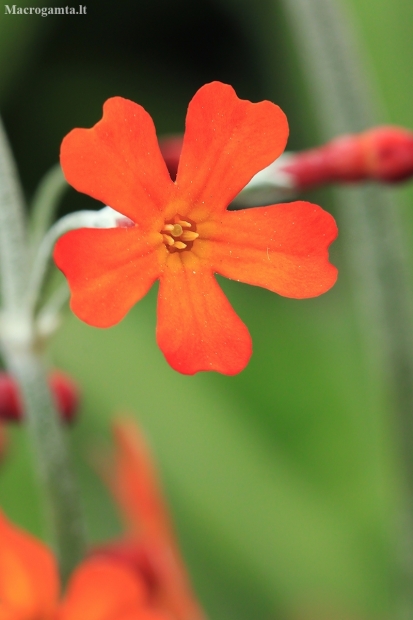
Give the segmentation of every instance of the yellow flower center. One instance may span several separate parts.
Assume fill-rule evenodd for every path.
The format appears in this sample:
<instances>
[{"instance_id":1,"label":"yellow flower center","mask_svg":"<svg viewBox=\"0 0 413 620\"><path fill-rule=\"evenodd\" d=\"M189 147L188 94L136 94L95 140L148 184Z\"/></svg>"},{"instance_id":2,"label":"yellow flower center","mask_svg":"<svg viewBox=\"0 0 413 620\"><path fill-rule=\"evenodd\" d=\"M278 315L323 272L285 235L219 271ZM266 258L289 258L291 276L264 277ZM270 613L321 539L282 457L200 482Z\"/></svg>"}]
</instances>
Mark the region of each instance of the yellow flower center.
<instances>
[{"instance_id":1,"label":"yellow flower center","mask_svg":"<svg viewBox=\"0 0 413 620\"><path fill-rule=\"evenodd\" d=\"M161 232L165 246L171 252L187 250L190 250L194 241L200 236L196 231L196 225L191 222L183 220L179 215L176 215L172 221L165 222Z\"/></svg>"}]
</instances>

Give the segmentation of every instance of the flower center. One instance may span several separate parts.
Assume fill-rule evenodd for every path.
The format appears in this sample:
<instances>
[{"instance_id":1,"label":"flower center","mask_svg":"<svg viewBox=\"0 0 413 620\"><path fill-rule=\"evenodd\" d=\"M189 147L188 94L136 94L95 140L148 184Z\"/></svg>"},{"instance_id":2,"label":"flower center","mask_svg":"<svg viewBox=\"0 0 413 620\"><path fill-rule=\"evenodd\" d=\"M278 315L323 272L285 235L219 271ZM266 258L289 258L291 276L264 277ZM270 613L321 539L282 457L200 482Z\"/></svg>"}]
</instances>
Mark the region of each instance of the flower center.
<instances>
[{"instance_id":1,"label":"flower center","mask_svg":"<svg viewBox=\"0 0 413 620\"><path fill-rule=\"evenodd\" d=\"M187 250L191 249L193 242L200 236L196 231L196 226L194 223L184 220L177 214L172 221L165 222L161 232L166 248L171 252Z\"/></svg>"}]
</instances>

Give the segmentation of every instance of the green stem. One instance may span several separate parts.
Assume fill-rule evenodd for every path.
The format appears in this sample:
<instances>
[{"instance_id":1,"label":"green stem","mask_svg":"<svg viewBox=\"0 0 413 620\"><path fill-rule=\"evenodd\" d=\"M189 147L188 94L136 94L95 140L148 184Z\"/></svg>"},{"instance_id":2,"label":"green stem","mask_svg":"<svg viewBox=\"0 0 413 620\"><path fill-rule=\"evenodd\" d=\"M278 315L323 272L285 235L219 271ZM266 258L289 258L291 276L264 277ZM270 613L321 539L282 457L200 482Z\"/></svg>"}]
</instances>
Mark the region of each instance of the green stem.
<instances>
[{"instance_id":1,"label":"green stem","mask_svg":"<svg viewBox=\"0 0 413 620\"><path fill-rule=\"evenodd\" d=\"M376 185L359 188L340 189L336 192L341 206L339 217L348 240L345 246L352 269L362 324L362 332L366 335L370 358L375 364L379 361L382 376L390 379L387 383L392 394L394 408L399 424L407 493L407 526L402 559L404 576L402 580L408 617L413 617L413 551L412 544L413 522L413 316L412 295L401 224L398 218L398 205L394 193ZM296 39L324 139L327 140L338 134L359 131L376 122L377 95L371 86L365 60L360 54L360 48L350 27L349 21L336 0L283 0L284 8Z\"/></svg>"},{"instance_id":2,"label":"green stem","mask_svg":"<svg viewBox=\"0 0 413 620\"><path fill-rule=\"evenodd\" d=\"M67 303L70 296L70 292L67 283L65 282L54 290L47 301L39 310L37 314L36 323L37 328L40 338L46 339L55 333L60 324L60 318L62 309Z\"/></svg>"},{"instance_id":3,"label":"green stem","mask_svg":"<svg viewBox=\"0 0 413 620\"><path fill-rule=\"evenodd\" d=\"M21 302L27 285L28 275L28 266L24 209L24 202L12 154L0 118L0 246L1 258L0 265L3 312L22 313Z\"/></svg>"},{"instance_id":4,"label":"green stem","mask_svg":"<svg viewBox=\"0 0 413 620\"><path fill-rule=\"evenodd\" d=\"M66 232L83 227L99 227L99 220L102 210L100 211L79 211L70 213L58 220L50 227L37 248L37 250L33 257L33 262L30 270L26 293L25 294L25 304L32 313L35 311L40 297L42 288L50 263L51 258L56 241Z\"/></svg>"},{"instance_id":5,"label":"green stem","mask_svg":"<svg viewBox=\"0 0 413 620\"><path fill-rule=\"evenodd\" d=\"M74 479L68 460L68 452L63 430L48 388L46 370L40 355L29 348L8 350L5 346L3 350L6 366L19 383L24 402L27 427L37 468L38 478L42 488L45 517L53 546L57 555L63 581L65 581L73 569L84 557L85 549L85 533Z\"/></svg>"},{"instance_id":6,"label":"green stem","mask_svg":"<svg viewBox=\"0 0 413 620\"><path fill-rule=\"evenodd\" d=\"M22 195L11 152L3 129L0 124L0 261L2 296L3 303L0 318L0 344L6 367L16 378L21 389L27 422L27 426L39 482L44 497L45 518L52 543L56 551L64 578L84 556L85 543L80 506L62 427L48 387L46 372L38 347L32 314L26 302L27 287L30 268L26 240L25 222Z\"/></svg>"},{"instance_id":7,"label":"green stem","mask_svg":"<svg viewBox=\"0 0 413 620\"><path fill-rule=\"evenodd\" d=\"M53 222L58 205L64 193L69 187L63 175L60 164L55 164L46 174L40 183L33 198L31 205L31 217L30 221L31 243L32 248L36 250Z\"/></svg>"}]
</instances>

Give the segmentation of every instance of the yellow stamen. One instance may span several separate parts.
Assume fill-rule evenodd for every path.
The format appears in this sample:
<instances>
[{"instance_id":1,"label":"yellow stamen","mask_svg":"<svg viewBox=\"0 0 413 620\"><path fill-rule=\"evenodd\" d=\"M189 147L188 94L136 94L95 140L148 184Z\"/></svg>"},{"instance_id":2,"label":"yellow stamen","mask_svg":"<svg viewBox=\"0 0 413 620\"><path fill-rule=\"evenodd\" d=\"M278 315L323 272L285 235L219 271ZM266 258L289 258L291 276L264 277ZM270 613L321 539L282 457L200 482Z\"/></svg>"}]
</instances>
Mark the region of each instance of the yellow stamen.
<instances>
[{"instance_id":1,"label":"yellow stamen","mask_svg":"<svg viewBox=\"0 0 413 620\"><path fill-rule=\"evenodd\" d=\"M174 244L174 247L181 250L181 249L185 249L187 246L186 244L180 241L176 241Z\"/></svg>"},{"instance_id":2,"label":"yellow stamen","mask_svg":"<svg viewBox=\"0 0 413 620\"><path fill-rule=\"evenodd\" d=\"M166 234L163 234L163 239L166 244L170 246L173 246L175 242L174 239L170 236Z\"/></svg>"},{"instance_id":3,"label":"yellow stamen","mask_svg":"<svg viewBox=\"0 0 413 620\"><path fill-rule=\"evenodd\" d=\"M174 229L174 225L172 224L165 224L162 230L162 232L170 232Z\"/></svg>"},{"instance_id":4,"label":"yellow stamen","mask_svg":"<svg viewBox=\"0 0 413 620\"><path fill-rule=\"evenodd\" d=\"M191 226L192 225L188 222L183 220L178 220L177 219L176 224L178 224L183 228L190 228Z\"/></svg>"},{"instance_id":5,"label":"yellow stamen","mask_svg":"<svg viewBox=\"0 0 413 620\"><path fill-rule=\"evenodd\" d=\"M175 224L170 232L173 237L178 237L182 235L183 231L182 226L178 224Z\"/></svg>"},{"instance_id":6,"label":"yellow stamen","mask_svg":"<svg viewBox=\"0 0 413 620\"><path fill-rule=\"evenodd\" d=\"M199 235L199 234L195 232L191 231L184 231L181 236L182 241L186 241L189 242L193 241L200 236Z\"/></svg>"}]
</instances>

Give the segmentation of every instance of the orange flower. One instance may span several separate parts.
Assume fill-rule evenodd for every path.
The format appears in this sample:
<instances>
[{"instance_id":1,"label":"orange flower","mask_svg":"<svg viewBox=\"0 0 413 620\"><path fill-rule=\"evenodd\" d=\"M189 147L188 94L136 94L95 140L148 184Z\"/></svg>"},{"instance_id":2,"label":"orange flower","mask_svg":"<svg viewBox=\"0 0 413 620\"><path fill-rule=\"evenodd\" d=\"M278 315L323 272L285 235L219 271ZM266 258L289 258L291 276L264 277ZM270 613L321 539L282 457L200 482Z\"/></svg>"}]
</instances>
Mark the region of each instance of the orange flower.
<instances>
[{"instance_id":1,"label":"orange flower","mask_svg":"<svg viewBox=\"0 0 413 620\"><path fill-rule=\"evenodd\" d=\"M53 555L45 545L27 533L14 526L0 513L0 620L78 620L83 617L89 620L171 620L171 615L149 604L146 582L133 568L113 558L91 558L84 561L73 573L63 600L58 603L59 585L57 568Z\"/></svg>"},{"instance_id":2,"label":"orange flower","mask_svg":"<svg viewBox=\"0 0 413 620\"><path fill-rule=\"evenodd\" d=\"M216 281L215 274L266 288L287 297L302 298L316 296L328 290L336 281L336 269L328 261L327 249L337 233L334 219L319 207L303 201L233 212L227 211L227 206L256 173L274 161L284 150L288 134L287 119L279 107L267 101L255 104L238 98L230 86L215 82L201 88L189 104L183 146L176 181L172 181L159 148L152 120L141 106L117 96L105 102L103 118L92 129L75 129L62 141L61 164L67 180L74 188L107 204L131 220L130 224L113 229L80 229L67 233L57 243L54 255L56 263L68 279L72 294L71 308L79 318L96 327L109 327L121 320L132 306L147 293L154 282L159 279L157 341L170 366L186 375L202 370L215 370L232 376L247 365L252 350L250 336L246 327L235 313Z\"/></svg>"},{"instance_id":3,"label":"orange flower","mask_svg":"<svg viewBox=\"0 0 413 620\"><path fill-rule=\"evenodd\" d=\"M58 583L57 570L54 558L48 549L33 537L10 524L0 512L0 620L51 620L56 607L58 595Z\"/></svg>"},{"instance_id":4,"label":"orange flower","mask_svg":"<svg viewBox=\"0 0 413 620\"><path fill-rule=\"evenodd\" d=\"M126 526L126 534L122 540L100 548L99 552L105 557L117 558L125 561L145 575L150 586L150 597L153 605L170 613L177 620L203 620L205 616L192 591L183 561L176 541L170 516L159 484L155 466L145 440L137 425L132 420L116 422L114 426L115 452L112 460L104 464L104 475L111 489Z\"/></svg>"},{"instance_id":5,"label":"orange flower","mask_svg":"<svg viewBox=\"0 0 413 620\"><path fill-rule=\"evenodd\" d=\"M204 615L191 590L186 572L173 536L165 505L158 487L150 455L138 431L129 423L119 423L116 427L117 447L111 484L129 525L129 532L121 542L103 546L80 564L71 576L63 598L59 602L59 580L55 559L48 548L29 534L14 526L0 512L0 620L154 620L203 620Z\"/></svg>"}]
</instances>

